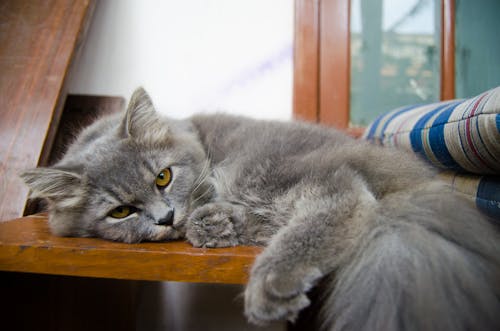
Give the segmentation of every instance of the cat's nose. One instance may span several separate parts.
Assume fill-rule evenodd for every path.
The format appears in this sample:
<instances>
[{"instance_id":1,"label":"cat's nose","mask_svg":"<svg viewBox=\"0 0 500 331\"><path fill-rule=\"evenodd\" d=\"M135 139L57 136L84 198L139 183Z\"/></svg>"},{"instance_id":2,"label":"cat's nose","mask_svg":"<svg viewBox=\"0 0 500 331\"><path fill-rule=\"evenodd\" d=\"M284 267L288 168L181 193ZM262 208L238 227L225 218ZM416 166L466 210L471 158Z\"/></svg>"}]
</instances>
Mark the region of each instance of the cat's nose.
<instances>
[{"instance_id":1,"label":"cat's nose","mask_svg":"<svg viewBox=\"0 0 500 331\"><path fill-rule=\"evenodd\" d=\"M173 225L174 215L174 209L169 209L165 216L158 220L157 220L156 224L159 225L171 226Z\"/></svg>"}]
</instances>

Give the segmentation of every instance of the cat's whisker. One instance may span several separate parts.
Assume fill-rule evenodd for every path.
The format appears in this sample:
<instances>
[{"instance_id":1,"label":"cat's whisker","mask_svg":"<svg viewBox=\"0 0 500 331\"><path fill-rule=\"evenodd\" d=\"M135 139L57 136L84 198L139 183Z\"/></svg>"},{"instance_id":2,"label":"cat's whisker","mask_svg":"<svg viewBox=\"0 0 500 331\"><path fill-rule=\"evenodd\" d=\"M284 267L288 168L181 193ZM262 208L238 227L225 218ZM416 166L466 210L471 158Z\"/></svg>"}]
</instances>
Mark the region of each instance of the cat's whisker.
<instances>
[{"instance_id":1,"label":"cat's whisker","mask_svg":"<svg viewBox=\"0 0 500 331\"><path fill-rule=\"evenodd\" d=\"M211 162L209 157L207 157L198 176L194 182L192 191L191 196L196 198L189 202L192 205L194 205L205 197L212 192L212 187L208 186L205 191L200 194L199 193L200 188L205 184L207 180L212 173L211 167L210 166Z\"/></svg>"},{"instance_id":2,"label":"cat's whisker","mask_svg":"<svg viewBox=\"0 0 500 331\"><path fill-rule=\"evenodd\" d=\"M196 197L196 199L195 199L190 203L193 205L197 202L204 198L207 194L212 193L213 189L212 187L208 187L203 193Z\"/></svg>"},{"instance_id":3,"label":"cat's whisker","mask_svg":"<svg viewBox=\"0 0 500 331\"><path fill-rule=\"evenodd\" d=\"M209 166L209 162L208 159L204 161L201 171L200 172L200 173L196 179L193 184L194 187L196 187L201 183L204 181L204 177L205 177Z\"/></svg>"},{"instance_id":4,"label":"cat's whisker","mask_svg":"<svg viewBox=\"0 0 500 331\"><path fill-rule=\"evenodd\" d=\"M204 164L199 176L198 177L195 181L193 185L194 187L192 191L193 193L197 192L197 191L206 180L209 176L211 174L210 165L210 161L207 159L204 163Z\"/></svg>"}]
</instances>

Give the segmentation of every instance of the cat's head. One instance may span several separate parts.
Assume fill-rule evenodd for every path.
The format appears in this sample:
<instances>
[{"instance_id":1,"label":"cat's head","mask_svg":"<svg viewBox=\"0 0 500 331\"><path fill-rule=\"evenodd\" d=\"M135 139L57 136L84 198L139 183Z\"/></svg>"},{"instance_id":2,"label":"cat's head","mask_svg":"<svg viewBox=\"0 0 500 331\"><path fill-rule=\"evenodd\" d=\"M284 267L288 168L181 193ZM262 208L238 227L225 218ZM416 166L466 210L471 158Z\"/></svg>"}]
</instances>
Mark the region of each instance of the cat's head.
<instances>
[{"instance_id":1,"label":"cat's head","mask_svg":"<svg viewBox=\"0 0 500 331\"><path fill-rule=\"evenodd\" d=\"M206 179L208 163L205 153L189 121L177 121L165 118L156 112L148 95L141 87L133 95L125 113L100 119L84 130L70 147L62 160L52 167L25 171L21 176L30 188L32 197L47 199L49 208L49 223L54 234L64 236L93 236L127 242L150 241L175 239L183 236L186 217L200 199L210 193L211 188Z\"/></svg>"}]
</instances>

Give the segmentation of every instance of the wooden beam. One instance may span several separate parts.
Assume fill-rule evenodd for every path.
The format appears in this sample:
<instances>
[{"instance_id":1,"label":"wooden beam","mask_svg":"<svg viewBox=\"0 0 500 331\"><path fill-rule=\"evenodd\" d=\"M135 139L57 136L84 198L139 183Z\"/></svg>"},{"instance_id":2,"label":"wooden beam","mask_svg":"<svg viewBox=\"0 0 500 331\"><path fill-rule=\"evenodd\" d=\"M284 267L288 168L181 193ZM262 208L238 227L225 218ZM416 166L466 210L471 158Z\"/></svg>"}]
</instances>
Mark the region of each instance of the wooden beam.
<instances>
[{"instance_id":1,"label":"wooden beam","mask_svg":"<svg viewBox=\"0 0 500 331\"><path fill-rule=\"evenodd\" d=\"M350 0L322 0L320 10L320 102L319 121L325 124L334 126L341 129L346 129L349 125L350 81Z\"/></svg>"},{"instance_id":2,"label":"wooden beam","mask_svg":"<svg viewBox=\"0 0 500 331\"><path fill-rule=\"evenodd\" d=\"M2 107L0 115L0 221L22 216L29 190L18 177L18 173L23 169L45 164L48 160L51 148L57 129L65 97L64 89L66 76L90 20L94 2L89 0L67 1L63 0L32 1L28 0L5 0L0 4L0 15L3 19L0 28L0 71L2 75L0 82L0 99Z\"/></svg>"},{"instance_id":3,"label":"wooden beam","mask_svg":"<svg viewBox=\"0 0 500 331\"><path fill-rule=\"evenodd\" d=\"M319 0L295 0L295 7L294 50L293 107L293 113L295 118L312 122L318 122L319 100Z\"/></svg>"},{"instance_id":4,"label":"wooden beam","mask_svg":"<svg viewBox=\"0 0 500 331\"><path fill-rule=\"evenodd\" d=\"M441 36L441 84L440 99L443 100L455 99L455 0L442 0L441 5L441 19L442 23Z\"/></svg>"}]
</instances>

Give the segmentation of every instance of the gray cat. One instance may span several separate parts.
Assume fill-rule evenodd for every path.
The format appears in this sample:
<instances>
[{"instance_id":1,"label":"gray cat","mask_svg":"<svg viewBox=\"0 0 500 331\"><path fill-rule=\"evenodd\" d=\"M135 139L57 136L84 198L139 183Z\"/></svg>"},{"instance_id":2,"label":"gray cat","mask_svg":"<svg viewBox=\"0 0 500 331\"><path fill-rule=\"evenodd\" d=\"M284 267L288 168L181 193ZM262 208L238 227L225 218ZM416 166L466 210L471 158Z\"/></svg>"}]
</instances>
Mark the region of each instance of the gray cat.
<instances>
[{"instance_id":1,"label":"gray cat","mask_svg":"<svg viewBox=\"0 0 500 331\"><path fill-rule=\"evenodd\" d=\"M127 242L171 240L185 238L196 247L222 247L242 244L267 246L254 263L245 293L245 314L251 322L260 323L280 319L294 320L300 311L312 303L306 294L322 280L320 328L327 330L500 330L500 236L494 227L467 201L456 195L435 177L435 172L411 155L354 140L333 129L310 124L261 121L225 115L198 115L185 120L171 120L156 113L150 99L143 89L138 89L132 97L126 113L101 119L83 131L60 162L49 168L39 168L25 172L22 177L32 190L32 197L45 198L49 201L50 227L55 234L63 236L92 236Z\"/></svg>"}]
</instances>

